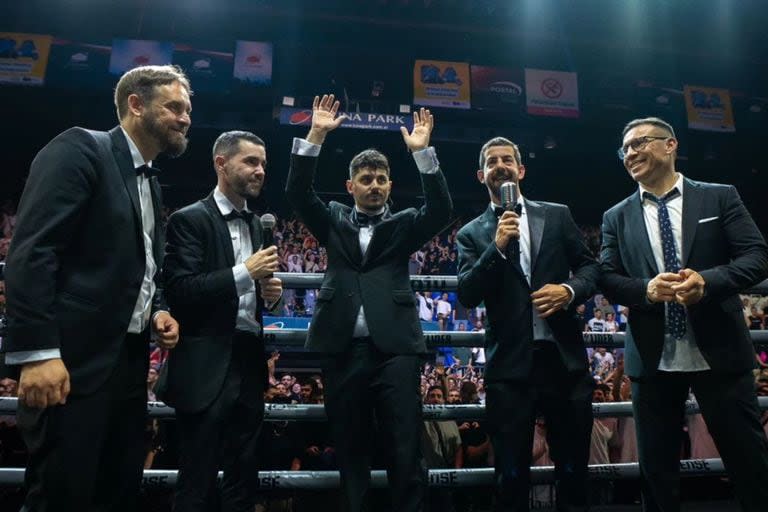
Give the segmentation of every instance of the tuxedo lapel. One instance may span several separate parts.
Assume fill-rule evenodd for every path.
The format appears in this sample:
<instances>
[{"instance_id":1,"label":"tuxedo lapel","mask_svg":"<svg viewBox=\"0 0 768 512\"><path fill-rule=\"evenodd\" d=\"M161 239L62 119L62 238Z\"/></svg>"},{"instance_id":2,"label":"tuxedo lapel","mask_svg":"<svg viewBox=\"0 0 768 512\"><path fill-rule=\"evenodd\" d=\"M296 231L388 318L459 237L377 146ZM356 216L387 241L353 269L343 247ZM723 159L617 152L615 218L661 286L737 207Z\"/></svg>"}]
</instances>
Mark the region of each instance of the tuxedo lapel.
<instances>
[{"instance_id":1,"label":"tuxedo lapel","mask_svg":"<svg viewBox=\"0 0 768 512\"><path fill-rule=\"evenodd\" d=\"M684 191L683 196L682 225L682 245L681 268L686 268L698 225L701 209L704 199L701 189L694 183L687 179L684 179L683 184Z\"/></svg>"},{"instance_id":2,"label":"tuxedo lapel","mask_svg":"<svg viewBox=\"0 0 768 512\"><path fill-rule=\"evenodd\" d=\"M387 242L390 241L398 225L398 221L395 218L391 217L382 221L374 227L371 240L365 253L362 257L362 266L364 266L386 249Z\"/></svg>"},{"instance_id":3,"label":"tuxedo lapel","mask_svg":"<svg viewBox=\"0 0 768 512\"><path fill-rule=\"evenodd\" d=\"M149 179L150 191L153 209L155 222L153 237L153 250L155 261L159 262L163 261L160 257L164 248L164 227L162 223L162 194L159 182L156 176Z\"/></svg>"},{"instance_id":4,"label":"tuxedo lapel","mask_svg":"<svg viewBox=\"0 0 768 512\"><path fill-rule=\"evenodd\" d=\"M483 223L483 229L488 245L495 244L495 237L498 224L498 220L492 206L489 206L484 213L482 221ZM528 283L521 266L518 262L508 262L508 266L512 268L517 276L528 286Z\"/></svg>"},{"instance_id":5,"label":"tuxedo lapel","mask_svg":"<svg viewBox=\"0 0 768 512\"><path fill-rule=\"evenodd\" d=\"M211 224L214 230L216 239L217 239L228 266L232 267L235 265L234 258L234 253L232 245L231 235L228 228L227 223L217 206L213 197L213 192L202 201L211 217Z\"/></svg>"},{"instance_id":6,"label":"tuxedo lapel","mask_svg":"<svg viewBox=\"0 0 768 512\"><path fill-rule=\"evenodd\" d=\"M351 221L351 209L346 209L339 211L339 227L340 239L343 251L346 253L350 262L358 267L362 265L363 255L360 248L359 235L359 228Z\"/></svg>"},{"instance_id":7,"label":"tuxedo lapel","mask_svg":"<svg viewBox=\"0 0 768 512\"><path fill-rule=\"evenodd\" d=\"M140 202L138 194L138 186L135 169L128 145L127 141L120 127L119 126L112 129L109 133L112 143L112 151L120 173L130 199L134 213L135 222L137 234L143 245L143 236L141 236L141 215Z\"/></svg>"},{"instance_id":8,"label":"tuxedo lapel","mask_svg":"<svg viewBox=\"0 0 768 512\"><path fill-rule=\"evenodd\" d=\"M627 229L633 234L633 239L636 240L637 247L650 269L654 271L654 275L660 273L653 254L643 213L642 201L638 190L629 201L626 214Z\"/></svg>"},{"instance_id":9,"label":"tuxedo lapel","mask_svg":"<svg viewBox=\"0 0 768 512\"><path fill-rule=\"evenodd\" d=\"M534 272L542 240L545 224L546 210L544 206L536 202L525 200L526 208L526 213L528 217L529 237L530 235L531 280Z\"/></svg>"}]
</instances>

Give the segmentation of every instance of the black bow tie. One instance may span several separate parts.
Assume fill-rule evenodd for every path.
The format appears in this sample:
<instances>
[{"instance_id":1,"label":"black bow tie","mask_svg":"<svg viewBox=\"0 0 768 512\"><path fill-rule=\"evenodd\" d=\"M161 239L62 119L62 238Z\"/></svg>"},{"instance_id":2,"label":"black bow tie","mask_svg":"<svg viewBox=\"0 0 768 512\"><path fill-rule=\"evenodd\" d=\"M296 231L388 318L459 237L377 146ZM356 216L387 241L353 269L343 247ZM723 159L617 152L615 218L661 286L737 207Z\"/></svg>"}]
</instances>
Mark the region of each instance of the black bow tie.
<instances>
[{"instance_id":1,"label":"black bow tie","mask_svg":"<svg viewBox=\"0 0 768 512\"><path fill-rule=\"evenodd\" d=\"M494 205L493 209L494 213L497 218L500 218L506 210L503 207ZM523 214L522 213L522 204L517 202L513 208L513 211L519 215Z\"/></svg>"},{"instance_id":2,"label":"black bow tie","mask_svg":"<svg viewBox=\"0 0 768 512\"><path fill-rule=\"evenodd\" d=\"M245 224L250 224L255 213L246 210L238 211L234 209L229 213L223 216L226 221L228 221L237 219L241 219L247 223Z\"/></svg>"},{"instance_id":3,"label":"black bow tie","mask_svg":"<svg viewBox=\"0 0 768 512\"><path fill-rule=\"evenodd\" d=\"M159 169L151 167L145 164L135 169L137 176L143 175L147 178L151 178L151 177L159 175L160 171Z\"/></svg>"},{"instance_id":4,"label":"black bow tie","mask_svg":"<svg viewBox=\"0 0 768 512\"><path fill-rule=\"evenodd\" d=\"M355 210L354 217L353 217L356 224L360 227L374 226L383 220L384 215L386 212L380 214L372 215L366 214Z\"/></svg>"}]
</instances>

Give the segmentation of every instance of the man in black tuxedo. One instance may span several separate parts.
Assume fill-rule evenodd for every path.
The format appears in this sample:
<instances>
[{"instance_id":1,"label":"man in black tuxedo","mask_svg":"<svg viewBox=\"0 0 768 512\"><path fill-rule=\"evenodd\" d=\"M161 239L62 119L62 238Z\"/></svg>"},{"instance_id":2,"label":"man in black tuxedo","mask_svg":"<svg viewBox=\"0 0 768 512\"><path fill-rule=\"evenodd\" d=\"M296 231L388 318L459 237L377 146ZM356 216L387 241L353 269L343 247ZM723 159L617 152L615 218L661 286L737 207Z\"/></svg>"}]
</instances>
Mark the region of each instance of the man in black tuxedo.
<instances>
[{"instance_id":1,"label":"man in black tuxedo","mask_svg":"<svg viewBox=\"0 0 768 512\"><path fill-rule=\"evenodd\" d=\"M178 338L178 325L165 308L157 270L162 265L163 239L160 223L162 200L152 161L161 153L180 155L186 149L191 107L189 82L180 69L170 66L137 67L123 75L116 86L115 99L120 125L105 133L73 127L54 138L34 159L20 203L17 225L7 262L6 277L9 325L3 348L7 364L20 366L18 421L31 455L25 476L28 492L24 510L136 510L142 471L144 426L146 418L146 382L150 335L164 348L173 348Z\"/></svg>"},{"instance_id":2,"label":"man in black tuxedo","mask_svg":"<svg viewBox=\"0 0 768 512\"><path fill-rule=\"evenodd\" d=\"M624 129L620 156L629 174L640 185L637 191L604 213L601 258L603 273L599 287L612 302L627 305L630 311L626 336L625 369L632 381L632 395L642 480L641 485L644 511L679 511L679 436L673 434L682 422L689 388L693 390L709 430L720 453L744 511L764 510L768 501L768 444L760 423L752 369L755 363L755 353L744 319L738 292L768 277L768 247L733 186L691 181L674 169L678 144L672 127L659 118L631 120Z\"/></svg>"},{"instance_id":3,"label":"man in black tuxedo","mask_svg":"<svg viewBox=\"0 0 768 512\"><path fill-rule=\"evenodd\" d=\"M286 192L289 201L312 233L328 251L328 267L316 301L316 308L308 333L306 348L329 355L323 367L326 407L340 467L345 507L350 512L361 511L369 483L372 418L374 410L380 433L386 438L380 445L390 447L388 474L392 497L391 510L419 511L423 504L425 473L419 448L422 411L419 389L420 356L426 349L408 274L408 256L451 221L452 202L433 148L428 147L434 119L424 108L414 114L414 127L411 133L402 127L402 135L419 168L426 203L418 210L411 208L395 213L389 211L387 204L392 184L388 162L385 156L376 150L365 150L351 160L346 188L355 201L354 209L333 201L327 205L318 198L312 186L320 148L328 132L338 127L345 117L335 117L340 103L327 95L314 100L312 126L306 139L295 139Z\"/></svg>"},{"instance_id":4,"label":"man in black tuxedo","mask_svg":"<svg viewBox=\"0 0 768 512\"><path fill-rule=\"evenodd\" d=\"M266 360L263 343L262 312L265 302L273 307L279 300L282 290L280 280L271 276L278 268L277 248L273 245L263 248L261 220L248 209L247 200L259 196L265 180L266 152L263 140L250 132L232 131L219 136L213 147L213 162L217 177L217 186L207 197L174 213L169 219L164 271L167 301L184 327L178 347L169 357L162 399L176 408L181 455L175 509L184 512L209 510L220 460L224 470L222 493L223 511L253 511L258 480L258 468L255 450L264 412L263 394L267 380ZM201 385L201 376L207 385Z\"/></svg>"},{"instance_id":5,"label":"man in black tuxedo","mask_svg":"<svg viewBox=\"0 0 768 512\"><path fill-rule=\"evenodd\" d=\"M491 203L484 213L464 226L457 234L459 256L458 298L468 309L484 302L487 309L488 326L486 330L486 412L495 458L496 484L496 511L527 511L534 424L537 413L543 413L547 423L548 439L556 475L558 510L586 510L587 467L592 423L591 400L593 383L588 371L585 350L575 308L594 292L598 268L566 206L520 198L516 208L502 212L500 189L504 182L520 183L526 172L517 146L507 138L497 137L487 142L481 149L477 179L487 187Z\"/></svg>"}]
</instances>

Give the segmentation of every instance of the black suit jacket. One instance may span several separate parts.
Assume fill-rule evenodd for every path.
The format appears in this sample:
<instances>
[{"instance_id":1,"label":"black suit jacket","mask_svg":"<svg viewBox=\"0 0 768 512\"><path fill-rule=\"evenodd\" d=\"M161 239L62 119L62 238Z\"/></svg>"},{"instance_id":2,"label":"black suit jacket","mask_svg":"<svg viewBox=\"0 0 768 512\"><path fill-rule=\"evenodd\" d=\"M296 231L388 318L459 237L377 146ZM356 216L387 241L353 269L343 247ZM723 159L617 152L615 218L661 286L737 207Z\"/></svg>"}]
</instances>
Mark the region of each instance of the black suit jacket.
<instances>
[{"instance_id":1,"label":"black suit jacket","mask_svg":"<svg viewBox=\"0 0 768 512\"><path fill-rule=\"evenodd\" d=\"M733 186L704 183L684 178L682 231L683 241L682 267L700 272L706 283L706 294L700 303L687 308L698 347L714 372L744 372L755 365L754 349L744 319L738 292L764 279L768 274L768 247ZM646 299L647 282L659 273L647 234L639 190L606 212L603 217L601 260L603 272L599 288L614 302L629 306L630 310L626 340L625 367L628 375L634 377L653 375L657 370L663 346L665 317L663 304L650 304Z\"/></svg>"},{"instance_id":2,"label":"black suit jacket","mask_svg":"<svg viewBox=\"0 0 768 512\"><path fill-rule=\"evenodd\" d=\"M59 135L43 148L34 159L20 203L17 224L7 260L6 276L8 332L3 344L3 352L35 351L58 348L70 374L72 395L88 394L103 384L110 375L118 357L142 283L146 264L136 174L126 138L118 126L107 133L73 127ZM150 178L155 221L153 248L155 261L159 269L162 265L163 241L161 222L162 201L157 177ZM164 307L159 271L156 276L157 291L153 300L153 311Z\"/></svg>"},{"instance_id":3,"label":"black suit jacket","mask_svg":"<svg viewBox=\"0 0 768 512\"><path fill-rule=\"evenodd\" d=\"M235 265L231 236L225 220L219 210L211 193L204 199L175 212L169 219L166 236L167 240L164 270L167 300L175 317L181 325L179 343L169 356L166 373L159 391L159 398L183 412L192 413L206 409L219 394L231 362L233 338L239 305L239 298L232 270ZM251 227L252 244L254 251L260 248L262 241L262 230L259 217L254 216ZM251 354L254 365L265 365L263 342L259 341ZM263 303L256 281L257 308L256 318L261 324ZM263 387L252 392L263 393Z\"/></svg>"},{"instance_id":4,"label":"black suit jacket","mask_svg":"<svg viewBox=\"0 0 768 512\"><path fill-rule=\"evenodd\" d=\"M531 373L533 332L531 293L546 284L566 283L573 288L575 295L569 307L554 314L547 319L564 363L569 371L585 371L587 366L585 349L575 308L593 294L599 268L583 241L581 233L573 220L567 207L560 204L526 201L531 243L531 286L518 266L513 265L502 257L494 242L498 219L490 206L484 213L463 227L457 234L459 254L458 297L463 305L471 309L484 301L487 310L488 324L486 330L486 380L528 379Z\"/></svg>"},{"instance_id":5,"label":"black suit jacket","mask_svg":"<svg viewBox=\"0 0 768 512\"><path fill-rule=\"evenodd\" d=\"M415 295L411 288L408 269L408 257L451 221L452 203L446 182L441 171L433 174L420 174L426 203L418 210L411 208L395 213L377 225L365 255L360 250L358 229L351 219L352 208L336 202L324 203L319 199L312 187L317 158L293 155L286 190L288 200L312 233L327 249L328 265L316 303L316 308L309 330L306 347L315 351L332 353L344 351L351 341L355 322L360 306L364 306L368 328L374 344L384 353L397 354L413 354L427 352L416 307Z\"/></svg>"}]
</instances>

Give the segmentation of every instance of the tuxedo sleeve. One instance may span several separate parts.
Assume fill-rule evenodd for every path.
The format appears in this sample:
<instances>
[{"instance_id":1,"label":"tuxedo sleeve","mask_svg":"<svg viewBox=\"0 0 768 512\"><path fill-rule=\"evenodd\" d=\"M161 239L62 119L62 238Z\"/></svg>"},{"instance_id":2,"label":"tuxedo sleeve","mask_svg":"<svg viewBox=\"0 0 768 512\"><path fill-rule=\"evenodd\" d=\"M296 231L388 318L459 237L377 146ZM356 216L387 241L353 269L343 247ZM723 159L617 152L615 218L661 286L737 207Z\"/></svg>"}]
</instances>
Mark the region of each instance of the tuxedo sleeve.
<instances>
[{"instance_id":1,"label":"tuxedo sleeve","mask_svg":"<svg viewBox=\"0 0 768 512\"><path fill-rule=\"evenodd\" d=\"M595 293L597 283L600 273L599 264L589 251L582 234L572 217L570 210L563 206L561 214L561 224L563 231L563 237L572 277L562 284L570 286L574 294L569 305L582 303Z\"/></svg>"},{"instance_id":2,"label":"tuxedo sleeve","mask_svg":"<svg viewBox=\"0 0 768 512\"><path fill-rule=\"evenodd\" d=\"M453 205L448 186L442 171L438 168L434 168L430 171L424 171L419 173L422 184L422 188L424 196L424 205L419 208L412 224L413 228L411 240L411 250L415 251L422 247L431 238L443 230L452 221Z\"/></svg>"},{"instance_id":3,"label":"tuxedo sleeve","mask_svg":"<svg viewBox=\"0 0 768 512\"><path fill-rule=\"evenodd\" d=\"M480 245L470 231L472 225L467 225L457 233L458 259L458 299L467 308L475 307L485 300L489 294L497 293L503 280L505 261L501 254L497 249L496 244L492 242L484 248Z\"/></svg>"},{"instance_id":4,"label":"tuxedo sleeve","mask_svg":"<svg viewBox=\"0 0 768 512\"><path fill-rule=\"evenodd\" d=\"M631 308L649 309L654 306L646 300L647 285L650 279L629 277L621 258L618 234L616 225L615 212L608 211L603 215L602 232L602 241L600 257L600 274L598 285L601 292L613 303L624 304ZM643 236L642 232L639 236Z\"/></svg>"},{"instance_id":5,"label":"tuxedo sleeve","mask_svg":"<svg viewBox=\"0 0 768 512\"><path fill-rule=\"evenodd\" d=\"M71 129L57 137L38 153L31 166L29 176L20 201L16 226L6 262L5 274L7 301L8 332L3 341L3 352L23 352L56 350L60 348L59 331L55 308L60 261L66 251L73 251L72 241L78 239L77 232L82 216L87 215L91 193L98 178L95 164L99 159L96 140L86 130Z\"/></svg>"},{"instance_id":6,"label":"tuxedo sleeve","mask_svg":"<svg viewBox=\"0 0 768 512\"><path fill-rule=\"evenodd\" d=\"M765 279L768 275L768 247L763 237L733 186L727 186L719 196L721 216L721 222L730 258L730 263L699 271L706 284L706 300L718 300L737 293Z\"/></svg>"},{"instance_id":7,"label":"tuxedo sleeve","mask_svg":"<svg viewBox=\"0 0 768 512\"><path fill-rule=\"evenodd\" d=\"M318 157L297 154L295 150L291 157L291 162L286 187L286 197L290 205L320 244L326 244L330 228L330 215L328 207L317 195L313 187L314 176L317 165Z\"/></svg>"},{"instance_id":8,"label":"tuxedo sleeve","mask_svg":"<svg viewBox=\"0 0 768 512\"><path fill-rule=\"evenodd\" d=\"M205 242L208 238L203 234L204 223L189 212L176 212L169 220L166 236L167 240L164 266L165 294L171 304L199 305L214 302L231 300L238 296L232 268L228 267L212 271L205 271L206 252L214 249L206 246Z\"/></svg>"}]
</instances>

